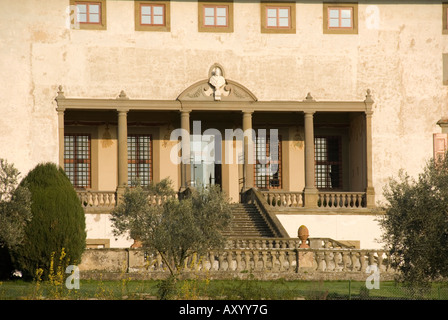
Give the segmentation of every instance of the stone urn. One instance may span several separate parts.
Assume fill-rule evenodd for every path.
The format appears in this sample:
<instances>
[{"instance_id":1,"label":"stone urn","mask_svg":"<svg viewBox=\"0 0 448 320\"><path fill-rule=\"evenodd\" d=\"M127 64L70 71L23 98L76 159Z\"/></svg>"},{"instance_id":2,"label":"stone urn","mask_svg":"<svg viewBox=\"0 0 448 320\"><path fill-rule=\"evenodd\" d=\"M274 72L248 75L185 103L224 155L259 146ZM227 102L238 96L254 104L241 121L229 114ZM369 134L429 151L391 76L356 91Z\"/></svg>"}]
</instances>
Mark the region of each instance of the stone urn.
<instances>
[{"instance_id":1,"label":"stone urn","mask_svg":"<svg viewBox=\"0 0 448 320\"><path fill-rule=\"evenodd\" d=\"M307 246L307 241L309 236L309 232L307 227L303 225L301 225L298 230L298 237L301 241L301 246L300 244L299 248L309 248L308 244Z\"/></svg>"}]
</instances>

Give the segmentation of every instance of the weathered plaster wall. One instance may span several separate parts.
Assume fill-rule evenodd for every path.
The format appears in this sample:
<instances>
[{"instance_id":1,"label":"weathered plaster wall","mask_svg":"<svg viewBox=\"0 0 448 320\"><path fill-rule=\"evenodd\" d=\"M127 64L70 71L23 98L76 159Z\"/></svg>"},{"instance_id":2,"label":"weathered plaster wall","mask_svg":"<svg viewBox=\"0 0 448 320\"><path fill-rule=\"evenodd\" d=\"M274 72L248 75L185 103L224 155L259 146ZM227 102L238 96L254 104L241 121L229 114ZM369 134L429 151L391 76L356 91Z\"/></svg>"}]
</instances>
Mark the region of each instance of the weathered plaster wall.
<instances>
[{"instance_id":1,"label":"weathered plaster wall","mask_svg":"<svg viewBox=\"0 0 448 320\"><path fill-rule=\"evenodd\" d=\"M359 241L361 248L377 249L382 247L381 238L382 233L377 221L378 217L371 215L361 215L357 214L347 215L339 215L334 213L322 214L290 215L282 214L276 215L288 233L290 237L297 237L298 230L301 225L305 225L309 231L310 237L315 238L329 238L341 241Z\"/></svg>"},{"instance_id":2,"label":"weathered plaster wall","mask_svg":"<svg viewBox=\"0 0 448 320\"><path fill-rule=\"evenodd\" d=\"M69 30L66 25L68 0L20 1L0 1L0 112L0 156L15 164L24 175L40 161L58 161L57 118L55 99L58 85L63 85L67 97L115 98L123 89L130 98L163 99L174 100L183 90L196 81L206 78L209 67L216 62L224 66L227 77L244 85L256 95L259 100L303 100L309 91L316 100L362 100L368 87L375 101L373 119L373 172L374 186L379 200L386 180L404 167L412 176L418 173L432 153L432 134L441 130L436 123L442 116L446 116L447 91L442 82L442 53L448 51L448 35L442 35L442 9L440 3L411 2L389 4L359 1L359 32L355 35L331 35L322 33L322 3L297 3L297 34L260 34L259 3L234 0L234 33L198 33L197 28L197 3L193 1L171 1L171 32L146 32L134 30L133 1L107 1L107 31ZM371 29L372 9L378 13L379 25Z\"/></svg>"}]
</instances>

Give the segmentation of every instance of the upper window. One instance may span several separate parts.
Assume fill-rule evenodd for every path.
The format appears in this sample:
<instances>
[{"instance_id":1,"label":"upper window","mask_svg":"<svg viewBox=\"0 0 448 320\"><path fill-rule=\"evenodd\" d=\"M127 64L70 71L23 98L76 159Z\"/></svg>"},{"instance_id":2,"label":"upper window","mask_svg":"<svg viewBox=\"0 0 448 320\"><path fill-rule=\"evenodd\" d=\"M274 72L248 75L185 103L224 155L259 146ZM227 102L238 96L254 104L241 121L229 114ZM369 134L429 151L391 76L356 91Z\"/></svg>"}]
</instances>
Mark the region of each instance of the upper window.
<instances>
[{"instance_id":1,"label":"upper window","mask_svg":"<svg viewBox=\"0 0 448 320\"><path fill-rule=\"evenodd\" d=\"M227 27L228 25L228 10L229 10L228 6L204 6L204 16L203 25L207 27L213 26L216 27Z\"/></svg>"},{"instance_id":2,"label":"upper window","mask_svg":"<svg viewBox=\"0 0 448 320\"><path fill-rule=\"evenodd\" d=\"M198 2L198 15L199 19L198 24L198 30L201 32L233 32L233 3L229 1L225 2Z\"/></svg>"},{"instance_id":3,"label":"upper window","mask_svg":"<svg viewBox=\"0 0 448 320\"><path fill-rule=\"evenodd\" d=\"M353 8L349 7L329 7L328 10L328 28L331 29L335 29L333 28L340 29L345 29L349 28L349 29L353 28Z\"/></svg>"},{"instance_id":4,"label":"upper window","mask_svg":"<svg viewBox=\"0 0 448 320\"><path fill-rule=\"evenodd\" d=\"M170 1L135 1L135 30L140 31L170 31Z\"/></svg>"},{"instance_id":5,"label":"upper window","mask_svg":"<svg viewBox=\"0 0 448 320\"><path fill-rule=\"evenodd\" d=\"M90 173L91 166L90 143L90 135L86 134L65 134L64 139L64 169L66 174L75 188L90 188L91 184Z\"/></svg>"},{"instance_id":6,"label":"upper window","mask_svg":"<svg viewBox=\"0 0 448 320\"><path fill-rule=\"evenodd\" d=\"M357 25L357 3L323 3L323 25L324 33L353 34L358 34Z\"/></svg>"},{"instance_id":7,"label":"upper window","mask_svg":"<svg viewBox=\"0 0 448 320\"><path fill-rule=\"evenodd\" d=\"M266 15L267 19L266 26L268 28L289 28L291 24L290 23L290 8L286 7L269 7L267 8L266 9Z\"/></svg>"},{"instance_id":8,"label":"upper window","mask_svg":"<svg viewBox=\"0 0 448 320\"><path fill-rule=\"evenodd\" d=\"M88 1L80 1L70 0L70 4L76 9L75 14L73 28L85 29L102 30L106 29L106 0Z\"/></svg>"},{"instance_id":9,"label":"upper window","mask_svg":"<svg viewBox=\"0 0 448 320\"><path fill-rule=\"evenodd\" d=\"M77 6L77 20L79 23L98 24L101 22L101 4L99 3L77 3L76 8Z\"/></svg>"},{"instance_id":10,"label":"upper window","mask_svg":"<svg viewBox=\"0 0 448 320\"><path fill-rule=\"evenodd\" d=\"M265 3L261 2L261 33L295 33L296 29L295 24L295 3Z\"/></svg>"},{"instance_id":11,"label":"upper window","mask_svg":"<svg viewBox=\"0 0 448 320\"><path fill-rule=\"evenodd\" d=\"M444 34L448 34L448 18L447 20L448 14L448 3L442 3L442 33Z\"/></svg>"}]
</instances>

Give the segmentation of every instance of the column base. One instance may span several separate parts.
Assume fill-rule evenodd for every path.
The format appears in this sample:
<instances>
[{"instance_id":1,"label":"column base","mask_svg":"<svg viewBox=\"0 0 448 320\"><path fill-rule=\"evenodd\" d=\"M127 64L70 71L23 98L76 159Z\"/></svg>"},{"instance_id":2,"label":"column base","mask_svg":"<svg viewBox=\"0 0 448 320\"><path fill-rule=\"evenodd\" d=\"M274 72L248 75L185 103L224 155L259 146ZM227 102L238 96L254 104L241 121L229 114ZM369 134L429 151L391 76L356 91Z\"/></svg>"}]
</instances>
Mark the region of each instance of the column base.
<instances>
[{"instance_id":1,"label":"column base","mask_svg":"<svg viewBox=\"0 0 448 320\"><path fill-rule=\"evenodd\" d=\"M373 187L369 187L367 188L366 189L366 207L368 208L372 208L376 207L375 202L375 191Z\"/></svg>"},{"instance_id":2,"label":"column base","mask_svg":"<svg viewBox=\"0 0 448 320\"><path fill-rule=\"evenodd\" d=\"M315 188L305 188L304 191L304 200L303 198L304 203L304 207L309 208L317 208L318 206L319 191Z\"/></svg>"},{"instance_id":3,"label":"column base","mask_svg":"<svg viewBox=\"0 0 448 320\"><path fill-rule=\"evenodd\" d=\"M123 198L124 194L126 190L126 187L124 186L118 186L116 190L116 203L117 205L120 204Z\"/></svg>"}]
</instances>

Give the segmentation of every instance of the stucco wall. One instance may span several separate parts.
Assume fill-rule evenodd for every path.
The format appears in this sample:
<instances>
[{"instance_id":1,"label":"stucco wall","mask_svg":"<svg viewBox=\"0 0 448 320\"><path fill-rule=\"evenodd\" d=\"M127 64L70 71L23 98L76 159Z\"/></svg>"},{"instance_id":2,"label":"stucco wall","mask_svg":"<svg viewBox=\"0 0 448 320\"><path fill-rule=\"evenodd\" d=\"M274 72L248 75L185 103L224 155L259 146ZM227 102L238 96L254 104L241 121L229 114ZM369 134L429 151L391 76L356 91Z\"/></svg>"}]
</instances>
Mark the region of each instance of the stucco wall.
<instances>
[{"instance_id":1,"label":"stucco wall","mask_svg":"<svg viewBox=\"0 0 448 320\"><path fill-rule=\"evenodd\" d=\"M290 237L297 237L298 230L301 225L305 225L309 231L310 237L315 238L329 238L340 241L359 241L360 248L378 249L382 247L381 238L382 233L379 225L377 221L378 217L371 215L365 215L349 214L341 215L331 213L319 215L291 215L277 214L278 218L288 233Z\"/></svg>"},{"instance_id":2,"label":"stucco wall","mask_svg":"<svg viewBox=\"0 0 448 320\"><path fill-rule=\"evenodd\" d=\"M206 77L208 69L216 61L224 66L228 78L245 85L261 100L303 100L309 90L317 100L363 100L366 88L371 88L375 104L373 123L374 184L379 194L387 178L405 166L413 175L420 170L425 160L432 155L432 133L440 131L436 123L444 114L446 91L442 83L442 53L447 50L448 43L442 33L441 4L376 4L372 2L379 14L379 28L369 28L371 16L368 2L359 3L359 33L355 35L330 35L322 33L322 4L297 3L297 34L260 34L259 3L235 1L234 32L229 34L201 33L197 31L197 3L188 1L173 1L171 7L171 32L152 32L134 31L133 1L107 1L108 26L106 31L71 30L66 27L68 1L48 0L39 2L23 0L0 3L1 66L2 74L0 85L2 94L0 128L0 144L3 156L14 162L24 174L39 161L57 161L57 121L54 99L59 84L63 84L67 97L116 97L122 89L132 98L173 99L189 85ZM413 156L408 158L409 150L413 150Z\"/></svg>"},{"instance_id":3,"label":"stucco wall","mask_svg":"<svg viewBox=\"0 0 448 320\"><path fill-rule=\"evenodd\" d=\"M220 63L225 69L227 78L241 83L254 93L259 100L303 100L309 91L316 100L362 100L368 87L375 101L373 119L373 179L377 199L381 199L382 189L388 178L404 168L412 175L416 176L432 153L432 134L441 130L436 123L445 113L447 105L447 91L442 82L442 54L448 50L447 35L442 34L442 3L409 1L391 4L359 1L358 35L331 35L322 33L322 3L296 3L296 34L264 34L260 32L260 3L245 1L234 1L234 33L198 33L197 3L193 1L171 1L171 32L154 32L134 31L133 1L107 1L107 31L70 30L66 24L69 1L53 0L31 1L0 1L0 96L0 156L15 164L24 175L39 162L46 161L58 162L58 142L56 105L54 100L58 85L63 85L66 97L82 97L115 98L123 89L130 98L163 99L173 100L189 85L207 77L208 70L213 63ZM114 178L99 182L102 188L111 184ZM316 230L317 220L309 220L310 230ZM291 223L289 217L284 221L295 228L299 222Z\"/></svg>"}]
</instances>

